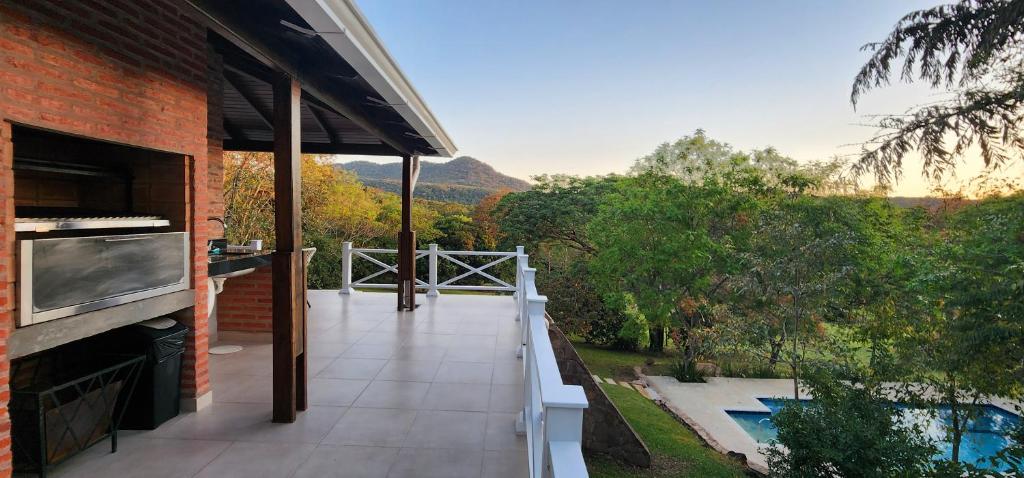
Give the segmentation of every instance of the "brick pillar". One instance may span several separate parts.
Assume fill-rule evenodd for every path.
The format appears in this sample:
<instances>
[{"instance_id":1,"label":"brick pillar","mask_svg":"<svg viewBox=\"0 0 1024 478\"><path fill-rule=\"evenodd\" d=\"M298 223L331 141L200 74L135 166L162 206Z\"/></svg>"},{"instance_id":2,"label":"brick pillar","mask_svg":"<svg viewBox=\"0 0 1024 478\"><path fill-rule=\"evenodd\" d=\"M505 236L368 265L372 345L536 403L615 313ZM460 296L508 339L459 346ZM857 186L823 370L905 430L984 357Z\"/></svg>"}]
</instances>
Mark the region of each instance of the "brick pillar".
<instances>
[{"instance_id":1,"label":"brick pillar","mask_svg":"<svg viewBox=\"0 0 1024 478\"><path fill-rule=\"evenodd\" d=\"M202 407L209 403L211 397L204 397L210 390L208 363L208 314L207 309L208 297L207 273L208 267L207 244L208 231L207 210L209 199L207 185L208 173L206 157L190 157L186 162L187 174L186 211L193 257L192 284L196 294L194 307L185 311L178 319L191 329L186 340L186 349L182 366L182 395L183 405L186 410L194 410Z\"/></svg>"},{"instance_id":2,"label":"brick pillar","mask_svg":"<svg viewBox=\"0 0 1024 478\"><path fill-rule=\"evenodd\" d=\"M16 302L14 284L15 278L14 255L15 242L14 227L13 149L11 123L0 121L0 477L8 477L12 475L11 424L8 412L8 406L10 398L9 380L10 364L7 354L7 343L10 332L14 329L13 311Z\"/></svg>"}]
</instances>

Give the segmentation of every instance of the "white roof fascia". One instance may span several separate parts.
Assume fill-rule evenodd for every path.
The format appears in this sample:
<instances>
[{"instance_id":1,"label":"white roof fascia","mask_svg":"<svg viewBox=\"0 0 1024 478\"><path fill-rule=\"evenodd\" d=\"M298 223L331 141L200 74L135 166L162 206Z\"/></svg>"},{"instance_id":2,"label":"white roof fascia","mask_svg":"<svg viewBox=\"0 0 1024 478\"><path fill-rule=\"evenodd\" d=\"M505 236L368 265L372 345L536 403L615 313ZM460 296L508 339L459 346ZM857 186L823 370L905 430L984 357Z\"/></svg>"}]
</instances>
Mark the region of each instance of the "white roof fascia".
<instances>
[{"instance_id":1,"label":"white roof fascia","mask_svg":"<svg viewBox=\"0 0 1024 478\"><path fill-rule=\"evenodd\" d=\"M451 157L457 149L450 138L377 37L372 28L352 0L285 0L308 23L311 28L365 79L414 129L426 141L442 156Z\"/></svg>"}]
</instances>

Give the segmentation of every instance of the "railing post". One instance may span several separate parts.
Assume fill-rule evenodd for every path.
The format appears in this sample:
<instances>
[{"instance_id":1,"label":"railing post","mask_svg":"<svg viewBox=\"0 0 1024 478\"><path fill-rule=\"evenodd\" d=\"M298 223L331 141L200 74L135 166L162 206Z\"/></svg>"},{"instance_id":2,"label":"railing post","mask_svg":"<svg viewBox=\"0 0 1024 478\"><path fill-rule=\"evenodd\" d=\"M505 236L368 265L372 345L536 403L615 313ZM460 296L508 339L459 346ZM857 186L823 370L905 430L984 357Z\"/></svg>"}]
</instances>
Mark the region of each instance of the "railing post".
<instances>
[{"instance_id":1,"label":"railing post","mask_svg":"<svg viewBox=\"0 0 1024 478\"><path fill-rule=\"evenodd\" d=\"M427 297L435 297L439 296L437 287L438 281L438 245L433 243L428 246L429 281L428 286L428 290L426 294Z\"/></svg>"},{"instance_id":2,"label":"railing post","mask_svg":"<svg viewBox=\"0 0 1024 478\"><path fill-rule=\"evenodd\" d=\"M350 294L352 291L351 285L352 281L352 242L342 242L342 286L339 292L341 294Z\"/></svg>"},{"instance_id":3,"label":"railing post","mask_svg":"<svg viewBox=\"0 0 1024 478\"><path fill-rule=\"evenodd\" d=\"M514 299L518 300L522 287L522 283L520 274L521 268L526 266L522 263L522 259L525 254L525 250L524 246L516 246L516 263L517 263L515 283L516 291L513 295ZM517 315L516 319L519 320L519 316Z\"/></svg>"}]
</instances>

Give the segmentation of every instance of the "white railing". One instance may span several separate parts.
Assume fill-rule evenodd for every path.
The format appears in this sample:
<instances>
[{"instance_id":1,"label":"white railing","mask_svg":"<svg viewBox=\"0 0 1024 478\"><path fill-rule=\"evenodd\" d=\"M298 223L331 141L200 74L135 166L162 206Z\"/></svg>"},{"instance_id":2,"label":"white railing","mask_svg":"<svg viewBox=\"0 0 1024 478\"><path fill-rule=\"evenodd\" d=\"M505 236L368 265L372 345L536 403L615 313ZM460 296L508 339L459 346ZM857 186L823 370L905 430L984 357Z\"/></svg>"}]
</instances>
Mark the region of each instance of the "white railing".
<instances>
[{"instance_id":1,"label":"white railing","mask_svg":"<svg viewBox=\"0 0 1024 478\"><path fill-rule=\"evenodd\" d=\"M417 250L415 260L428 257L428 277L426 281L416 277L415 284L417 288L426 289L428 296L437 296L440 290L450 290L516 292L516 284L511 284L486 271L499 264L515 258L524 251L520 246L515 252L471 251L448 251L438 249L437 244L430 244L427 250ZM342 253L342 293L348 294L355 288L397 289L397 283L371 282L388 273L397 274L397 249L352 248L352 242L344 242ZM378 270L356 280L352 279L352 264L355 259L365 260L376 266ZM446 280L438 282L438 265L440 260L455 264L461 272ZM476 276L488 280L488 285L463 285L456 282L472 276ZM481 266L473 266L464 261L467 257L488 257L493 259Z\"/></svg>"},{"instance_id":2,"label":"white railing","mask_svg":"<svg viewBox=\"0 0 1024 478\"><path fill-rule=\"evenodd\" d=\"M522 338L522 354L524 365L524 409L517 421L517 430L526 434L529 455L530 477L574 478L588 476L582 452L582 429L583 413L589 404L581 386L563 384L548 333L548 321L545 311L546 297L538 294L535 282L536 269L529 267L527 257L520 246L517 250L517 272L515 297L519 308L517 319L521 322Z\"/></svg>"}]
</instances>

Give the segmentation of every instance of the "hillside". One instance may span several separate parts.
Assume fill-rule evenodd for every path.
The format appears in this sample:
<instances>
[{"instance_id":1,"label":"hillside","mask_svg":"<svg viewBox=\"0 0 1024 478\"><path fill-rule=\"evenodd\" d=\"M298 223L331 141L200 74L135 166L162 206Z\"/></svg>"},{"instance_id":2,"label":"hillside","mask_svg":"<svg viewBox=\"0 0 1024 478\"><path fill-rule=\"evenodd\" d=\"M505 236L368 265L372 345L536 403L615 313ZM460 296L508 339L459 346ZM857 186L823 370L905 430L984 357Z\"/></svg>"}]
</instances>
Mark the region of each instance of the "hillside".
<instances>
[{"instance_id":1,"label":"hillside","mask_svg":"<svg viewBox=\"0 0 1024 478\"><path fill-rule=\"evenodd\" d=\"M463 156L447 162L422 161L420 174L416 189L416 196L421 198L470 204L475 204L488 195L501 190L523 191L529 189L530 185L525 181L499 173L493 167L471 157ZM399 193L401 184L401 162L381 164L363 161L334 164L337 169L355 173L363 184L387 191Z\"/></svg>"}]
</instances>

